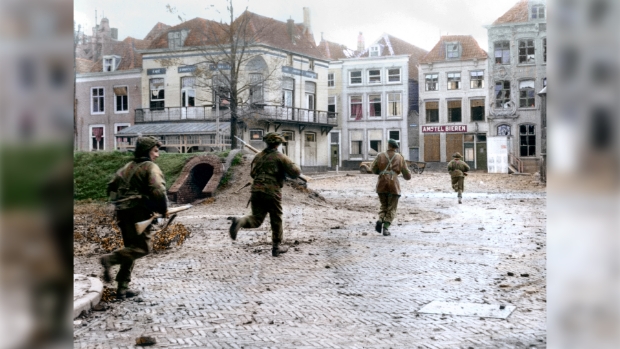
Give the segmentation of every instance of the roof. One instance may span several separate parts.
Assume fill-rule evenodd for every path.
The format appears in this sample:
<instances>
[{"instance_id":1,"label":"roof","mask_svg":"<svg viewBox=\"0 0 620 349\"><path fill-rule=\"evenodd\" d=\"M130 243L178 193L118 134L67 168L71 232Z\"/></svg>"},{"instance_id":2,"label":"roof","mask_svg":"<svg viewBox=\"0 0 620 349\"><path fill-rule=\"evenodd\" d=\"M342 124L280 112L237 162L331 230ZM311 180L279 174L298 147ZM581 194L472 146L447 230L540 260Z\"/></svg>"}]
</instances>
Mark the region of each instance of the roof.
<instances>
[{"instance_id":1,"label":"roof","mask_svg":"<svg viewBox=\"0 0 620 349\"><path fill-rule=\"evenodd\" d=\"M324 57L330 60L338 60L344 58L349 58L354 55L355 51L349 49L344 45L325 40L321 40L318 46L319 51L321 52Z\"/></svg>"},{"instance_id":2,"label":"roof","mask_svg":"<svg viewBox=\"0 0 620 349\"><path fill-rule=\"evenodd\" d=\"M76 58L75 63L76 69L76 73L80 74L81 73L86 73L90 72L94 62L90 60L81 58Z\"/></svg>"},{"instance_id":3,"label":"roof","mask_svg":"<svg viewBox=\"0 0 620 349\"><path fill-rule=\"evenodd\" d=\"M388 34L384 33L380 38L370 45L365 50L358 54L358 57L369 57L369 53L370 47L380 45L381 56L406 55L404 54L410 55L409 62L409 79L418 80L418 65L420 60L429 52L425 50L393 36Z\"/></svg>"},{"instance_id":4,"label":"roof","mask_svg":"<svg viewBox=\"0 0 620 349\"><path fill-rule=\"evenodd\" d=\"M127 37L122 41L129 44L132 44L135 49L138 50L142 50L146 49L150 45L150 41L148 40L142 40L131 37Z\"/></svg>"},{"instance_id":5,"label":"roof","mask_svg":"<svg viewBox=\"0 0 620 349\"><path fill-rule=\"evenodd\" d=\"M126 128L118 132L119 135L134 136L139 134L146 135L171 135L216 133L216 122L180 122L178 123L157 123L137 124ZM230 123L222 122L218 125L220 126L220 131L226 131L230 129Z\"/></svg>"},{"instance_id":6,"label":"roof","mask_svg":"<svg viewBox=\"0 0 620 349\"><path fill-rule=\"evenodd\" d=\"M213 45L218 43L219 38L224 37L225 29L227 29L227 25L198 17L182 23L178 25L166 28L160 32L158 36L154 38L148 48L151 49L168 49L168 33L183 30L188 30L188 34L183 45L186 46L192 46Z\"/></svg>"},{"instance_id":7,"label":"roof","mask_svg":"<svg viewBox=\"0 0 620 349\"><path fill-rule=\"evenodd\" d=\"M122 41L113 41L103 46L102 55L104 56L115 55L121 57L120 64L114 71L136 69L142 67L142 58L141 54L137 52L138 46L146 45L145 41L129 37ZM91 66L90 72L103 72L103 59L100 59Z\"/></svg>"},{"instance_id":8,"label":"roof","mask_svg":"<svg viewBox=\"0 0 620 349\"><path fill-rule=\"evenodd\" d=\"M160 35L167 29L171 27L172 26L159 22L158 22L145 37L144 40L148 40L151 41L155 39Z\"/></svg>"},{"instance_id":9,"label":"roof","mask_svg":"<svg viewBox=\"0 0 620 349\"><path fill-rule=\"evenodd\" d=\"M451 35L447 36L441 36L440 40L434 47L420 62L423 63L428 63L448 61L460 61L478 59L487 59L488 57L487 53L479 46L477 41L470 35ZM446 59L446 43L450 43L453 42L459 42L462 50L460 57L456 59Z\"/></svg>"},{"instance_id":10,"label":"roof","mask_svg":"<svg viewBox=\"0 0 620 349\"><path fill-rule=\"evenodd\" d=\"M521 23L528 22L529 14L528 4L528 0L521 0L500 17L491 24L496 25L510 23Z\"/></svg>"}]
</instances>

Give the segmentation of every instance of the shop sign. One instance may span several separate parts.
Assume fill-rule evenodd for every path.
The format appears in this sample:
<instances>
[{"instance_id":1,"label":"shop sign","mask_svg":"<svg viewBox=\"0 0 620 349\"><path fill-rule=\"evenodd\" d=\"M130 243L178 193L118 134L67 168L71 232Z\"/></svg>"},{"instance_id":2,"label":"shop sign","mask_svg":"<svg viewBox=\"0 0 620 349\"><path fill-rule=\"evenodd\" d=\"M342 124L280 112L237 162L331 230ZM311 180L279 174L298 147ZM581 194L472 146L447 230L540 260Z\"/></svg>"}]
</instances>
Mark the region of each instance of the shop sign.
<instances>
[{"instance_id":1,"label":"shop sign","mask_svg":"<svg viewBox=\"0 0 620 349\"><path fill-rule=\"evenodd\" d=\"M316 72L310 71L303 71L299 69L288 66L283 66L282 68L282 72L285 73L295 75L300 75L308 78L317 79L318 76Z\"/></svg>"},{"instance_id":2,"label":"shop sign","mask_svg":"<svg viewBox=\"0 0 620 349\"><path fill-rule=\"evenodd\" d=\"M154 75L165 74L166 72L166 68L157 68L155 69L147 69L147 75Z\"/></svg>"},{"instance_id":3,"label":"shop sign","mask_svg":"<svg viewBox=\"0 0 620 349\"><path fill-rule=\"evenodd\" d=\"M437 126L422 126L422 132L425 133L444 133L453 132L457 133L464 132L462 133L467 132L467 125L441 125Z\"/></svg>"}]
</instances>

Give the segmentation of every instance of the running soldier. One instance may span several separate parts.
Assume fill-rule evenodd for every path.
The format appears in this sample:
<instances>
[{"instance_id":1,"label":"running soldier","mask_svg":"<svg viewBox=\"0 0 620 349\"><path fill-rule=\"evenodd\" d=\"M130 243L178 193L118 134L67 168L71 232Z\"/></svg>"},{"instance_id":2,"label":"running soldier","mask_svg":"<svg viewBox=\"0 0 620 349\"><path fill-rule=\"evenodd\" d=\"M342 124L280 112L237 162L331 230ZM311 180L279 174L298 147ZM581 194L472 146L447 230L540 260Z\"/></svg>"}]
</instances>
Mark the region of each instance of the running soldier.
<instances>
[{"instance_id":1,"label":"running soldier","mask_svg":"<svg viewBox=\"0 0 620 349\"><path fill-rule=\"evenodd\" d=\"M449 162L448 167L448 171L451 176L452 186L454 190L458 193L458 203L462 205L462 193L464 190L464 177L467 176L467 173L470 169L469 165L463 161L460 153L456 152L452 157L455 158Z\"/></svg>"},{"instance_id":2,"label":"running soldier","mask_svg":"<svg viewBox=\"0 0 620 349\"><path fill-rule=\"evenodd\" d=\"M400 147L395 139L388 140L388 150L378 155L372 164L371 168L373 173L379 175L376 187L376 191L379 197L380 203L379 219L376 223L375 228L377 232L386 236L390 236L389 228L395 216L398 203L401 193L398 176L402 172L404 180L411 180L411 174L402 155L395 151Z\"/></svg>"},{"instance_id":3,"label":"running soldier","mask_svg":"<svg viewBox=\"0 0 620 349\"><path fill-rule=\"evenodd\" d=\"M263 140L268 147L256 155L251 165L251 176L254 180L251 187L251 198L250 198L252 214L241 217L228 217L232 222L229 231L231 239L235 240L240 228L257 228L262 224L267 214L269 214L272 232L272 256L275 257L288 251L288 247L280 245L283 239L282 206L282 195L281 190L286 176L293 178L300 177L301 169L284 154L278 151L278 146L286 141L279 133L271 132L264 136Z\"/></svg>"}]
</instances>

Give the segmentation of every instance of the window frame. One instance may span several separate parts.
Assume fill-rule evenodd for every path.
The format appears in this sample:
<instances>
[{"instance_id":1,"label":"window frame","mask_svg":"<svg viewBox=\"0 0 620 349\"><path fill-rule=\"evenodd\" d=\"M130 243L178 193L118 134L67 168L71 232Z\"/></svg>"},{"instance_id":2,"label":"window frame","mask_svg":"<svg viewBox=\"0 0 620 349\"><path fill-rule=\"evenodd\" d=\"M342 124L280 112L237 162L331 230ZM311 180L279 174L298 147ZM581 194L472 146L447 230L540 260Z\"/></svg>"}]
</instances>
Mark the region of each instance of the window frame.
<instances>
[{"instance_id":1,"label":"window frame","mask_svg":"<svg viewBox=\"0 0 620 349\"><path fill-rule=\"evenodd\" d=\"M382 110L383 108L383 97L382 93L369 93L367 97L367 102L368 112L367 110L368 119L381 119L383 116ZM376 112L376 108L373 108L373 104L379 104L379 115L377 116L378 115L371 116L371 110L375 110L375 114ZM376 96L380 97L378 102L374 101L372 101L371 97L376 97Z\"/></svg>"},{"instance_id":2,"label":"window frame","mask_svg":"<svg viewBox=\"0 0 620 349\"><path fill-rule=\"evenodd\" d=\"M349 84L349 85L354 86L364 85L363 84L363 74L362 70L351 70L347 72L349 73L348 74L349 80L348 78ZM353 77L352 76L353 73L359 73L359 82L353 83L355 82L352 82Z\"/></svg>"},{"instance_id":3,"label":"window frame","mask_svg":"<svg viewBox=\"0 0 620 349\"><path fill-rule=\"evenodd\" d=\"M542 39L542 45L543 63L547 63L547 38L545 37L543 38Z\"/></svg>"},{"instance_id":4,"label":"window frame","mask_svg":"<svg viewBox=\"0 0 620 349\"><path fill-rule=\"evenodd\" d=\"M400 84L402 81L402 68L400 67L395 67L391 68L386 68L386 75L387 79L386 80L386 84ZM396 81L390 81L390 78L395 76L397 75L394 75L390 74L390 70L398 70L398 80Z\"/></svg>"},{"instance_id":5,"label":"window frame","mask_svg":"<svg viewBox=\"0 0 620 349\"><path fill-rule=\"evenodd\" d=\"M496 126L496 135L499 136L512 136L512 125L504 123L503 123ZM500 134L499 129L500 131L500 127L507 128L508 130L508 134Z\"/></svg>"},{"instance_id":6,"label":"window frame","mask_svg":"<svg viewBox=\"0 0 620 349\"><path fill-rule=\"evenodd\" d=\"M166 84L165 78L161 77L157 77L159 78L153 78L149 79L148 84L149 82L149 109L162 110L164 110L166 105L165 100L166 94L166 90L165 88ZM158 99L153 99L153 93L151 87L152 80L157 80L155 79L160 79L164 82L162 84L163 88L160 90L163 91L163 96L160 100L158 94ZM162 102L164 106L160 107L153 107L151 106L153 102Z\"/></svg>"},{"instance_id":7,"label":"window frame","mask_svg":"<svg viewBox=\"0 0 620 349\"><path fill-rule=\"evenodd\" d=\"M131 123L115 123L113 124L114 138L114 150L120 150L118 149L117 140L117 136L116 136L119 130L117 130L118 125L119 126L123 126L130 127L131 125ZM126 137L124 138L128 138L130 137Z\"/></svg>"},{"instance_id":8,"label":"window frame","mask_svg":"<svg viewBox=\"0 0 620 349\"><path fill-rule=\"evenodd\" d=\"M439 100L427 100L429 101L424 101L425 119L425 124L432 124L439 123L440 119L439 110ZM429 113L429 110L436 110L436 116L437 120L435 121L431 121ZM434 103L438 106L435 108L428 108L428 103Z\"/></svg>"},{"instance_id":9,"label":"window frame","mask_svg":"<svg viewBox=\"0 0 620 349\"><path fill-rule=\"evenodd\" d=\"M90 90L90 115L102 115L106 113L105 102L105 87L101 86L96 86L98 87L91 87ZM102 99L101 100L100 107L103 106L103 107L102 111L94 112L94 98ZM93 96L93 91L96 89L101 89L103 93L102 95Z\"/></svg>"},{"instance_id":10,"label":"window frame","mask_svg":"<svg viewBox=\"0 0 620 349\"><path fill-rule=\"evenodd\" d=\"M370 46L369 51L369 57L379 57L381 56L381 52L380 47L379 45L372 45L374 46ZM373 54L374 53L376 54Z\"/></svg>"},{"instance_id":11,"label":"window frame","mask_svg":"<svg viewBox=\"0 0 620 349\"><path fill-rule=\"evenodd\" d=\"M195 77L191 76L182 76L180 79L180 88L181 96L180 94L181 100L181 107L185 108L196 107L196 100L197 102L196 94ZM188 93L186 92L188 91L193 91L194 95L193 97L194 99L193 103L194 105L192 106L188 105L184 106L185 103L184 92ZM184 87L183 84L183 80L187 78L194 78L194 84L190 87Z\"/></svg>"},{"instance_id":12,"label":"window frame","mask_svg":"<svg viewBox=\"0 0 620 349\"><path fill-rule=\"evenodd\" d=\"M535 39L527 38L523 38L518 40L517 44L518 54L517 61L519 65L523 65L536 64L536 50ZM520 44L525 43L525 47L522 49L526 51L522 56L521 52L522 48ZM530 55L528 52L529 50L534 50ZM527 45L531 42L531 46ZM524 57L524 61L522 61L522 57ZM528 57L533 59L530 61Z\"/></svg>"},{"instance_id":13,"label":"window frame","mask_svg":"<svg viewBox=\"0 0 620 349\"><path fill-rule=\"evenodd\" d=\"M114 114L125 114L129 113L129 90L128 85L116 85L112 88L114 95ZM118 103L117 99L118 97L114 91L115 88L119 88L120 87L125 87L126 89L126 100L125 104L127 109L125 110L118 111Z\"/></svg>"},{"instance_id":14,"label":"window frame","mask_svg":"<svg viewBox=\"0 0 620 349\"><path fill-rule=\"evenodd\" d=\"M105 151L106 149L105 124L91 124L93 125L89 125L89 137L88 142L89 140L89 151ZM99 128L99 127L103 128L102 137L102 139L103 149L93 149L93 128Z\"/></svg>"},{"instance_id":15,"label":"window frame","mask_svg":"<svg viewBox=\"0 0 620 349\"><path fill-rule=\"evenodd\" d=\"M262 73L248 73L248 81L249 89L248 87L249 99L249 104L265 104L264 77ZM253 81L253 77L258 77L256 76L260 76L260 80ZM259 93L259 97L255 97L257 91Z\"/></svg>"},{"instance_id":16,"label":"window frame","mask_svg":"<svg viewBox=\"0 0 620 349\"><path fill-rule=\"evenodd\" d=\"M248 134L250 142L251 141L258 141L262 142L263 141L264 133L264 129L250 129ZM258 139L254 139L252 138L253 134L259 134L259 138Z\"/></svg>"},{"instance_id":17,"label":"window frame","mask_svg":"<svg viewBox=\"0 0 620 349\"><path fill-rule=\"evenodd\" d=\"M519 157L536 157L536 144L537 140L536 138L537 134L536 129L536 124L532 123L524 123L519 125ZM533 133L529 134L529 128L527 129L525 134L522 134L521 129L524 126L533 126ZM529 147L528 152L527 150L528 155L522 155L522 147ZM528 141L526 145L523 145L522 142L523 138L521 137L525 137ZM534 143L533 145L529 144L530 137L533 137ZM533 154L529 154L531 149L533 146Z\"/></svg>"},{"instance_id":18,"label":"window frame","mask_svg":"<svg viewBox=\"0 0 620 349\"><path fill-rule=\"evenodd\" d=\"M518 81L519 103L519 109L534 109L537 107L536 104L536 88L535 79L531 78L526 78ZM522 86L520 85L525 82L532 82L534 86L535 87L526 88L522 91L521 87ZM532 100L534 105L530 106L528 105L524 106L520 105L523 104L520 102L524 99L527 105L527 101ZM524 98L522 96L522 92L529 92L527 91L531 92L531 96L527 96Z\"/></svg>"},{"instance_id":19,"label":"window frame","mask_svg":"<svg viewBox=\"0 0 620 349\"><path fill-rule=\"evenodd\" d=\"M368 153L368 158L370 159L374 159L380 152L381 154L384 144L384 140L383 139L384 135L383 133L383 129L378 129L374 128L376 129L367 129L366 132L367 149ZM380 133L380 139L372 139L370 134L374 132L377 133ZM377 149L372 148L372 142L378 142L378 144ZM377 154L371 154L371 149L377 152L375 153Z\"/></svg>"},{"instance_id":20,"label":"window frame","mask_svg":"<svg viewBox=\"0 0 620 349\"><path fill-rule=\"evenodd\" d=\"M368 85L375 85L382 84L382 69L368 69L367 72ZM375 74L372 78L371 76L371 72L378 72L378 81L372 81L373 78L376 79L376 75Z\"/></svg>"},{"instance_id":21,"label":"window frame","mask_svg":"<svg viewBox=\"0 0 620 349\"><path fill-rule=\"evenodd\" d=\"M349 158L352 159L362 159L364 155L363 149L364 139L364 129L354 129L349 131L348 139L349 143ZM359 153L352 153L352 148L353 150L352 143L355 142L359 142ZM352 133L353 133L358 131L361 135L361 140L353 140Z\"/></svg>"},{"instance_id":22,"label":"window frame","mask_svg":"<svg viewBox=\"0 0 620 349\"><path fill-rule=\"evenodd\" d=\"M335 74L333 73L328 73L327 84L328 88L334 88L335 86Z\"/></svg>"},{"instance_id":23,"label":"window frame","mask_svg":"<svg viewBox=\"0 0 620 349\"><path fill-rule=\"evenodd\" d=\"M507 103L512 101L512 85L510 80L495 80L494 87L494 104L493 104L495 109L505 109L504 105ZM496 87L499 82L502 82L503 84L501 91L505 91L505 83L507 82L509 87L508 92L508 96L501 100L503 101L500 106L498 106L497 91L498 91Z\"/></svg>"},{"instance_id":24,"label":"window frame","mask_svg":"<svg viewBox=\"0 0 620 349\"><path fill-rule=\"evenodd\" d=\"M439 73L426 73L425 76L425 91L439 91ZM429 76L431 76L431 84L433 83L433 79L434 80L435 88L433 89L429 89ZM434 76L434 79L432 77Z\"/></svg>"},{"instance_id":25,"label":"window frame","mask_svg":"<svg viewBox=\"0 0 620 349\"><path fill-rule=\"evenodd\" d=\"M474 70L470 71L470 89L482 89L486 86L484 86L485 75L484 72L486 72L482 69L483 70ZM473 87L473 82L475 81L480 81L480 86L478 87ZM475 73L482 73L482 75L481 76L477 75L475 75L477 78L475 79L473 79L474 75L473 75L471 75ZM478 77L479 77L481 78L478 79Z\"/></svg>"},{"instance_id":26,"label":"window frame","mask_svg":"<svg viewBox=\"0 0 620 349\"><path fill-rule=\"evenodd\" d=\"M483 97L473 97L469 99L470 109L470 121L473 122L486 122L486 99ZM483 100L482 105L483 111L482 116L482 120L476 120L474 119L473 108L479 108L477 107L472 107L473 101L480 101L478 100Z\"/></svg>"},{"instance_id":27,"label":"window frame","mask_svg":"<svg viewBox=\"0 0 620 349\"><path fill-rule=\"evenodd\" d=\"M327 107L328 114L328 118L335 118L337 114L337 99L339 99L335 96L328 96L328 109ZM331 111L329 110L331 105L333 105L334 106L333 111ZM333 99L333 103L330 103L330 99Z\"/></svg>"},{"instance_id":28,"label":"window frame","mask_svg":"<svg viewBox=\"0 0 620 349\"><path fill-rule=\"evenodd\" d=\"M386 95L386 101L387 99L386 108L386 117L391 118L398 118L403 116L403 102L402 93L400 92L387 92ZM391 106L390 97L392 96L398 96L398 100L400 113L397 115L390 115Z\"/></svg>"},{"instance_id":29,"label":"window frame","mask_svg":"<svg viewBox=\"0 0 620 349\"><path fill-rule=\"evenodd\" d=\"M461 72L447 72L446 75L447 86L447 90L460 90L462 85ZM455 83L457 87L455 88L451 88L451 82ZM458 80L455 79L458 74ZM453 80L451 81L451 74Z\"/></svg>"},{"instance_id":30,"label":"window frame","mask_svg":"<svg viewBox=\"0 0 620 349\"><path fill-rule=\"evenodd\" d=\"M348 115L349 119L356 120L363 120L364 118L363 108L364 100L363 95L352 95L348 96ZM361 115L359 119L357 119L357 117L352 115L352 103L351 103L353 98L359 98L360 102L355 104L358 105L359 103L360 107Z\"/></svg>"},{"instance_id":31,"label":"window frame","mask_svg":"<svg viewBox=\"0 0 620 349\"><path fill-rule=\"evenodd\" d=\"M510 65L511 59L511 48L510 41L508 40L501 40L499 41L495 41L493 46L494 50L493 49L494 55L494 64L509 65ZM498 58L497 54L498 50L498 45L502 45L502 47L499 48L502 53L500 57L501 57L501 62L497 62L497 58ZM507 57L508 57L507 61L504 61L505 55L505 51L509 52L508 53ZM503 44L507 44L507 47L504 47L503 48Z\"/></svg>"},{"instance_id":32,"label":"window frame","mask_svg":"<svg viewBox=\"0 0 620 349\"><path fill-rule=\"evenodd\" d=\"M463 122L463 100L461 99L446 99L447 115L447 122L450 123L454 123ZM453 109L457 109L455 108L451 108L450 106L450 102L458 102L456 101L460 102L460 108L459 116L459 120L452 120L452 116L450 110Z\"/></svg>"},{"instance_id":33,"label":"window frame","mask_svg":"<svg viewBox=\"0 0 620 349\"><path fill-rule=\"evenodd\" d=\"M401 142L401 130L399 129L388 129L387 132L387 140L386 142L390 140L391 139L393 139L390 135L392 132L397 132L398 134L398 139L395 139L396 140L400 150Z\"/></svg>"},{"instance_id":34,"label":"window frame","mask_svg":"<svg viewBox=\"0 0 620 349\"><path fill-rule=\"evenodd\" d=\"M535 4L531 7L530 18L531 19L545 19L546 17L546 9L544 5L542 4Z\"/></svg>"},{"instance_id":35,"label":"window frame","mask_svg":"<svg viewBox=\"0 0 620 349\"><path fill-rule=\"evenodd\" d=\"M458 42L447 42L449 43L445 43L446 47L446 59L456 59L460 58L460 46ZM454 49L450 49L450 46L456 47L456 51ZM453 54L456 52L456 56ZM452 57L451 55L452 52Z\"/></svg>"}]
</instances>

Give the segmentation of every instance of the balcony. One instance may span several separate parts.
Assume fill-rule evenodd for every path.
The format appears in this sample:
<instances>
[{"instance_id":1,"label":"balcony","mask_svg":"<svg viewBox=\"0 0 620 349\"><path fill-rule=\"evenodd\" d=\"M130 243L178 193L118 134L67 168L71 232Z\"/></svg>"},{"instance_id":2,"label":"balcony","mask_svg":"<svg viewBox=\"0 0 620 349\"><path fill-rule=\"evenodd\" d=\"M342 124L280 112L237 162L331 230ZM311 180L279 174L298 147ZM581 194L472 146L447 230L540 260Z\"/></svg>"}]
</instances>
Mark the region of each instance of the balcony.
<instances>
[{"instance_id":1,"label":"balcony","mask_svg":"<svg viewBox=\"0 0 620 349\"><path fill-rule=\"evenodd\" d=\"M266 106L257 107L242 107L238 108L238 117L242 119L263 120L269 122L279 122L332 127L337 126L337 113L331 112L288 107L272 106ZM203 107L175 107L151 109L135 109L135 123L172 122L186 122L207 121L212 122L216 121L216 110L208 105ZM220 111L219 121L230 121L230 110L225 109Z\"/></svg>"}]
</instances>

